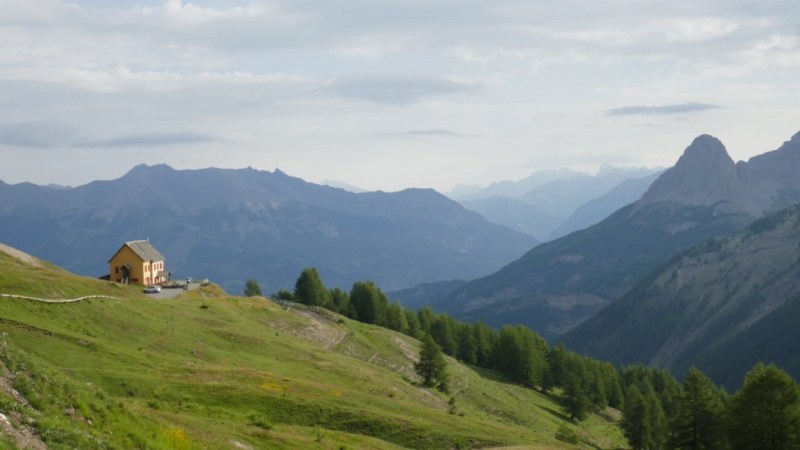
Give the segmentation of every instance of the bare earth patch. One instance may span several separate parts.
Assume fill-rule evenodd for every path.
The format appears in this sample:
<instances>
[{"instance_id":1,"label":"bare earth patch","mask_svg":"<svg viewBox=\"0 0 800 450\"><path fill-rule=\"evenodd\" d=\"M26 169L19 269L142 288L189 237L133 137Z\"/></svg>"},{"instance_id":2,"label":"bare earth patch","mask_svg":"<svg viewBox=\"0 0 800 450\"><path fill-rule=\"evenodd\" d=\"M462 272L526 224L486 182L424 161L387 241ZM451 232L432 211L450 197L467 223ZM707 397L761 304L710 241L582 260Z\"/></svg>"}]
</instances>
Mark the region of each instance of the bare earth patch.
<instances>
[{"instance_id":1,"label":"bare earth patch","mask_svg":"<svg viewBox=\"0 0 800 450\"><path fill-rule=\"evenodd\" d=\"M0 413L0 433L9 437L16 442L17 448L23 449L40 450L46 450L47 446L34 432L31 427L24 423L22 415L14 410L7 413ZM12 386L13 375L0 361L0 393L9 397L16 403L22 406L28 407L29 405L26 399L17 391Z\"/></svg>"},{"instance_id":2,"label":"bare earth patch","mask_svg":"<svg viewBox=\"0 0 800 450\"><path fill-rule=\"evenodd\" d=\"M296 310L296 313L309 319L309 326L299 329L299 336L318 343L328 350L332 349L338 345L346 336L346 332L337 324L333 323L328 319L314 312L310 311Z\"/></svg>"},{"instance_id":3,"label":"bare earth patch","mask_svg":"<svg viewBox=\"0 0 800 450\"><path fill-rule=\"evenodd\" d=\"M312 311L303 310L294 308L292 312L309 320L304 326L290 326L288 323L280 321L269 321L265 322L269 326L294 336L299 337L318 344L327 350L332 349L341 343L346 336L346 332L336 323L325 317Z\"/></svg>"},{"instance_id":4,"label":"bare earth patch","mask_svg":"<svg viewBox=\"0 0 800 450\"><path fill-rule=\"evenodd\" d=\"M1 243L0 244L0 251L9 255L27 264L37 267L42 267L41 262L37 258Z\"/></svg>"}]
</instances>

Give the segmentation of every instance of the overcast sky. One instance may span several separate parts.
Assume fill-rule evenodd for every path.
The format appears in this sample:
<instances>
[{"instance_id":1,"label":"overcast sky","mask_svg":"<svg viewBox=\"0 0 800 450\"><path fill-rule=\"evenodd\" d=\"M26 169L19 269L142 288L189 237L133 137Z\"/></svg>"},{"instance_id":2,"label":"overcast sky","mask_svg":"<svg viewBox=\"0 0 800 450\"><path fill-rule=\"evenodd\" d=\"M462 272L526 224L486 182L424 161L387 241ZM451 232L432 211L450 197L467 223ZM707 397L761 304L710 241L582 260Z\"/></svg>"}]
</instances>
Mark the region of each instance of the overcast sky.
<instances>
[{"instance_id":1,"label":"overcast sky","mask_svg":"<svg viewBox=\"0 0 800 450\"><path fill-rule=\"evenodd\" d=\"M670 166L697 134L708 133L722 139L735 161L772 150L800 130L800 3L796 0L670 0L541 0L268 0L118 1L0 0L0 181L79 185L95 179L117 178L139 163L166 163L176 168L226 167L280 170L311 181L338 180L369 189L396 190L412 186L449 190L457 184L483 184L504 179L519 179L538 169L565 167L593 171L603 164L631 166Z\"/></svg>"}]
</instances>

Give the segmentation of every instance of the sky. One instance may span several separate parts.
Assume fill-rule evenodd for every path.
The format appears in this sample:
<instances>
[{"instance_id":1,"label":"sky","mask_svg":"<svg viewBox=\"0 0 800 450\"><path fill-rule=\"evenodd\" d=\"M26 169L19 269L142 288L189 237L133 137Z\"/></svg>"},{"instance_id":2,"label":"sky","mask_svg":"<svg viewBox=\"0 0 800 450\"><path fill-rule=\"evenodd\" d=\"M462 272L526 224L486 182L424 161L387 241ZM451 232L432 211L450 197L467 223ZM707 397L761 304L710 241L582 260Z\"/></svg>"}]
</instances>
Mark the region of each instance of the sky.
<instances>
[{"instance_id":1,"label":"sky","mask_svg":"<svg viewBox=\"0 0 800 450\"><path fill-rule=\"evenodd\" d=\"M602 165L670 167L696 136L706 133L720 138L736 161L775 149L800 130L800 3L796 0L586 0L401 0L167 0L116 1L0 0L0 181L79 186L92 180L118 178L136 165L165 163L179 169L214 167L280 170L313 182L336 180L367 189L392 191L410 187L432 187L446 193L457 185L521 179L537 170L564 167L593 172Z\"/></svg>"}]
</instances>

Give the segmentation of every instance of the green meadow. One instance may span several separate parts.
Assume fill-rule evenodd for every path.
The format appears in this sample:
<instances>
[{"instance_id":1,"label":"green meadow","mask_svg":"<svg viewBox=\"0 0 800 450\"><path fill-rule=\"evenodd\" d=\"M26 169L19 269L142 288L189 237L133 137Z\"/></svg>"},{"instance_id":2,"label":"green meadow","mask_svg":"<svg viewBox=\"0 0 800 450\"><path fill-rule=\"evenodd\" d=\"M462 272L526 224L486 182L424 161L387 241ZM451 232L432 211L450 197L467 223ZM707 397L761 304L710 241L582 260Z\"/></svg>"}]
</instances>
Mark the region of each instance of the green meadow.
<instances>
[{"instance_id":1,"label":"green meadow","mask_svg":"<svg viewBox=\"0 0 800 450\"><path fill-rule=\"evenodd\" d=\"M70 298L87 295L107 295L115 298L56 304L0 297L0 410L11 424L0 430L0 449L20 447L25 435L52 448L230 449L495 448L625 448L616 411L606 410L577 425L567 420L555 394L549 396L507 382L498 372L466 366L449 359L450 393L420 387L412 367L420 346L417 340L389 330L337 317L333 320L299 308L286 309L263 297L232 297L213 285L183 293L173 300L152 300L136 288L75 276L48 264L34 265L0 252L0 293L49 298ZM574 445L563 440L564 430L578 439Z\"/></svg>"}]
</instances>

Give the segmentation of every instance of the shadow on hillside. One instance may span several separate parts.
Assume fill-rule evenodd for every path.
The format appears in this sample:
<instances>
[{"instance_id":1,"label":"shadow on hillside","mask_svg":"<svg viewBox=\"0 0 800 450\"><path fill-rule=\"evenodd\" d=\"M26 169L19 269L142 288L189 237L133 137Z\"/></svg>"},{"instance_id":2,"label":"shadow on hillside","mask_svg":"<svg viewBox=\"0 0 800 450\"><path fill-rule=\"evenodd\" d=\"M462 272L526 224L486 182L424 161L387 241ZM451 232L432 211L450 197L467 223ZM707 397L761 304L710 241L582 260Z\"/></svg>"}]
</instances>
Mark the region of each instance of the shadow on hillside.
<instances>
[{"instance_id":1,"label":"shadow on hillside","mask_svg":"<svg viewBox=\"0 0 800 450\"><path fill-rule=\"evenodd\" d=\"M565 415L561 412L545 406L541 406L542 409L548 412L555 417L562 420L567 422L571 422L571 419L567 416Z\"/></svg>"},{"instance_id":2,"label":"shadow on hillside","mask_svg":"<svg viewBox=\"0 0 800 450\"><path fill-rule=\"evenodd\" d=\"M511 380L505 375L501 372L497 370L471 365L464 364L476 372L482 377L489 380L502 383L513 384Z\"/></svg>"}]
</instances>

